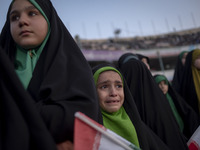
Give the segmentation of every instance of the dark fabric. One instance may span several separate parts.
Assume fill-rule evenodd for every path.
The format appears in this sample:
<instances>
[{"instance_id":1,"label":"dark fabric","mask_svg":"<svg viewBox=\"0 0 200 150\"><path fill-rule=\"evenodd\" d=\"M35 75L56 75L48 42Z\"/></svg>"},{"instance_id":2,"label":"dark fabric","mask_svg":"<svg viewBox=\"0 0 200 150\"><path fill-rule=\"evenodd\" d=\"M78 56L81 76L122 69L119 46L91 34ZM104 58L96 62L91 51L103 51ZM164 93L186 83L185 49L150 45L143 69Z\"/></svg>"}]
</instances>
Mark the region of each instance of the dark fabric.
<instances>
[{"instance_id":1,"label":"dark fabric","mask_svg":"<svg viewBox=\"0 0 200 150\"><path fill-rule=\"evenodd\" d=\"M124 81L124 92L125 98L123 106L125 110L132 122L135 127L137 134L140 146L141 149L146 150L165 150L169 149L159 137L147 126L144 123L141 119L134 101L132 96L127 85L126 81ZM95 66L93 69L93 74L100 68L107 66L111 66L114 67L113 65L109 64L102 64Z\"/></svg>"},{"instance_id":2,"label":"dark fabric","mask_svg":"<svg viewBox=\"0 0 200 150\"><path fill-rule=\"evenodd\" d=\"M191 69L192 63L192 55L193 51L190 51L187 56L186 59L185 65L183 73L182 81L180 85L180 94L189 105L193 108L196 113L200 116L199 113L200 115L199 111L198 106L198 100L194 84L192 72L192 67Z\"/></svg>"},{"instance_id":3,"label":"dark fabric","mask_svg":"<svg viewBox=\"0 0 200 150\"><path fill-rule=\"evenodd\" d=\"M37 108L35 106L34 101L24 89L18 78L10 61L4 52L0 48L0 150L27 150L31 149L36 150L55 150L56 146L55 142L46 127L43 121L41 116L38 112Z\"/></svg>"},{"instance_id":4,"label":"dark fabric","mask_svg":"<svg viewBox=\"0 0 200 150\"><path fill-rule=\"evenodd\" d=\"M179 56L182 54L178 55L174 71L174 73L172 81L172 85L175 90L179 93L180 93L180 86L183 74L184 66L182 63L182 59L181 61L182 58Z\"/></svg>"},{"instance_id":5,"label":"dark fabric","mask_svg":"<svg viewBox=\"0 0 200 150\"><path fill-rule=\"evenodd\" d=\"M141 59L146 58L147 59L147 63L150 64L150 60L149 57L146 56L141 54L135 54L138 56L139 60L143 60Z\"/></svg>"},{"instance_id":6,"label":"dark fabric","mask_svg":"<svg viewBox=\"0 0 200 150\"><path fill-rule=\"evenodd\" d=\"M200 124L200 119L198 115L196 113L185 101L176 91L171 85L172 84L168 84L168 93L171 97L172 98L178 112L181 117L182 121L183 119L184 125L183 134L189 139L198 127ZM153 76L155 77L158 75Z\"/></svg>"},{"instance_id":7,"label":"dark fabric","mask_svg":"<svg viewBox=\"0 0 200 150\"><path fill-rule=\"evenodd\" d=\"M131 93L134 99L140 115L145 124L154 131L154 133L162 139L164 143L169 146L169 148L174 150L181 149L188 149L186 144L186 140L185 138L179 130L178 124L177 124L172 112L169 104L166 98L161 91L154 80L153 77L150 72L147 68L142 62L135 59L131 59L127 62L126 63L122 63L126 56L128 55L123 55L119 58L118 65L119 67L121 72L124 76Z\"/></svg>"},{"instance_id":8,"label":"dark fabric","mask_svg":"<svg viewBox=\"0 0 200 150\"><path fill-rule=\"evenodd\" d=\"M91 68L80 50L63 23L58 16L56 11L49 0L36 0L48 18L51 28L51 32L48 40L43 50L37 63L31 80L27 90L33 99L50 132L53 136L57 143L67 140L73 141L74 121L74 113L79 111L85 114L95 120L101 123L103 121L98 119L100 113L95 86L93 80ZM9 15L1 34L0 40L0 44L9 56L13 63L15 55L16 46L12 39L9 28L10 30Z\"/></svg>"}]
</instances>

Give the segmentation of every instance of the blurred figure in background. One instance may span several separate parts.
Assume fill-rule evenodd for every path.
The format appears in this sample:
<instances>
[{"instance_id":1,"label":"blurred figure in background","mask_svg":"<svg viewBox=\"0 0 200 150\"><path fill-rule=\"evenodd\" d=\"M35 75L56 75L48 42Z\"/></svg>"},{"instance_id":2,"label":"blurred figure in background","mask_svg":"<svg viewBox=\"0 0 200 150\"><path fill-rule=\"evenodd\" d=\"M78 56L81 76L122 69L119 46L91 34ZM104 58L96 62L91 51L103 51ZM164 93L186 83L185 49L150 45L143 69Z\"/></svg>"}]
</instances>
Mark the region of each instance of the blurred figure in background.
<instances>
[{"instance_id":1,"label":"blurred figure in background","mask_svg":"<svg viewBox=\"0 0 200 150\"><path fill-rule=\"evenodd\" d=\"M182 79L184 67L187 54L188 54L188 51L183 51L178 55L177 59L176 64L174 71L174 73L172 81L172 85L175 90L179 93L180 93L180 84Z\"/></svg>"},{"instance_id":2,"label":"blurred figure in background","mask_svg":"<svg viewBox=\"0 0 200 150\"><path fill-rule=\"evenodd\" d=\"M146 56L141 54L135 54L138 56L139 60L140 60L146 65L149 70L150 70L150 61L149 57Z\"/></svg>"},{"instance_id":3,"label":"blurred figure in background","mask_svg":"<svg viewBox=\"0 0 200 150\"><path fill-rule=\"evenodd\" d=\"M128 53L121 56L118 61L118 66L126 81L135 102L141 117L145 124L151 128L157 136L161 138L165 144L169 146L170 149L188 149L186 143L186 139L180 131L174 116L171 110L170 106L162 92L159 88L154 79L151 73L145 65L145 64L131 56L132 54Z\"/></svg>"},{"instance_id":4,"label":"blurred figure in background","mask_svg":"<svg viewBox=\"0 0 200 150\"><path fill-rule=\"evenodd\" d=\"M195 111L188 105L185 101L173 88L166 77L163 75L156 74L155 76L154 74L154 78L156 82L166 97L170 105L177 122L179 126L180 130L187 138L189 141L189 139L198 127L199 125L199 118Z\"/></svg>"},{"instance_id":5,"label":"blurred figure in background","mask_svg":"<svg viewBox=\"0 0 200 150\"><path fill-rule=\"evenodd\" d=\"M185 100L194 110L200 117L200 49L195 49L191 51L187 54L186 60L183 75L181 84L180 85L180 94Z\"/></svg>"}]
</instances>

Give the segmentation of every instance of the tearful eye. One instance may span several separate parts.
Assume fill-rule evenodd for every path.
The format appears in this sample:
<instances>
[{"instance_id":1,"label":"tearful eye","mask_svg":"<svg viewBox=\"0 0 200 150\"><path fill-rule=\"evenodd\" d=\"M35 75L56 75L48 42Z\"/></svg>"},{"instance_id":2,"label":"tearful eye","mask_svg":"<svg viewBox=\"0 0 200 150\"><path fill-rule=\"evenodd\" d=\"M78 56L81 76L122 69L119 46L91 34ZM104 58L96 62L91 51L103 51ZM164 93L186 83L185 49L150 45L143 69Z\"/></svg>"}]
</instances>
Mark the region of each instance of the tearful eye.
<instances>
[{"instance_id":1,"label":"tearful eye","mask_svg":"<svg viewBox=\"0 0 200 150\"><path fill-rule=\"evenodd\" d=\"M100 87L102 88L100 89L104 89L108 86L104 85Z\"/></svg>"},{"instance_id":2,"label":"tearful eye","mask_svg":"<svg viewBox=\"0 0 200 150\"><path fill-rule=\"evenodd\" d=\"M122 88L124 86L120 85L117 85L117 88Z\"/></svg>"}]
</instances>

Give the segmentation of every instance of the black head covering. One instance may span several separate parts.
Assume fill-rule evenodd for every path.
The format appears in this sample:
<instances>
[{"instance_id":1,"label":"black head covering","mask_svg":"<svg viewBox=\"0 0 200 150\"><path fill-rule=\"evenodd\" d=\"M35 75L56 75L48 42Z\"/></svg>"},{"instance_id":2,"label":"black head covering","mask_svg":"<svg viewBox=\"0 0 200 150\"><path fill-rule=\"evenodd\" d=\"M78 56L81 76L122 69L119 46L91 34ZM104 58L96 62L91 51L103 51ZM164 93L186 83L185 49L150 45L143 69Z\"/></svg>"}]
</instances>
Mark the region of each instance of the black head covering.
<instances>
[{"instance_id":1,"label":"black head covering","mask_svg":"<svg viewBox=\"0 0 200 150\"><path fill-rule=\"evenodd\" d=\"M0 149L5 150L32 150L30 149L37 150L56 150L56 146L55 142L46 127L44 123L40 114L35 106L35 102L30 96L24 89L17 76L14 70L14 68L7 56L0 47L0 106Z\"/></svg>"},{"instance_id":2,"label":"black head covering","mask_svg":"<svg viewBox=\"0 0 200 150\"><path fill-rule=\"evenodd\" d=\"M177 124L170 107L165 97L157 85L152 76L151 73L145 65L145 64L138 60L134 59L130 59L128 62L124 63L125 56L123 55L119 58L118 65L120 69L120 70L124 76L125 79L132 95L134 99L140 115L145 124L151 128L154 132L158 136L170 147L168 148L175 149L187 149L187 147L185 139L181 133L180 132Z\"/></svg>"},{"instance_id":3,"label":"black head covering","mask_svg":"<svg viewBox=\"0 0 200 150\"><path fill-rule=\"evenodd\" d=\"M175 105L178 112L184 123L184 126L183 133L188 139L189 140L192 135L198 127L200 124L200 119L198 115L196 113L185 101L176 91L171 85L166 77L166 79L169 83L168 86L168 93L171 97ZM154 75L154 79L155 78L160 75L159 74L155 74L157 75Z\"/></svg>"},{"instance_id":4,"label":"black head covering","mask_svg":"<svg viewBox=\"0 0 200 150\"><path fill-rule=\"evenodd\" d=\"M59 17L50 0L35 0L39 5L42 9L46 15L50 23L51 31L50 35L46 44L42 52L34 70L32 78L30 82L27 90L31 96L35 101L35 103L47 126L57 143L67 140L73 140L74 114L75 112L79 111L86 114L88 116L97 121L99 109L96 91L93 78L91 69L88 63L80 50L68 31ZM6 22L1 34L0 41L0 45L9 56L12 61L15 57L15 50L16 45L13 40L10 33L9 10Z\"/></svg>"},{"instance_id":5,"label":"black head covering","mask_svg":"<svg viewBox=\"0 0 200 150\"><path fill-rule=\"evenodd\" d=\"M186 58L186 60L184 69L183 74L182 81L180 85L180 94L184 99L194 110L198 115L200 114L198 106L198 100L194 84L192 72L192 67L191 69L192 63L192 53L195 51L193 50L189 52Z\"/></svg>"},{"instance_id":6,"label":"black head covering","mask_svg":"<svg viewBox=\"0 0 200 150\"><path fill-rule=\"evenodd\" d=\"M174 73L172 81L172 85L175 90L179 93L180 93L180 86L183 74L184 65L182 63L182 57L183 53L187 52L188 51L184 51L178 55L175 68L174 71Z\"/></svg>"},{"instance_id":7,"label":"black head covering","mask_svg":"<svg viewBox=\"0 0 200 150\"><path fill-rule=\"evenodd\" d=\"M158 136L150 129L145 125L141 119L134 101L132 96L127 85L126 81L124 81L124 94L125 98L123 106L130 119L135 127L137 134L140 146L141 149L146 150L161 150L168 149L168 148ZM104 64L100 64L94 67L93 66L92 72L93 70L93 74L99 69L103 67L107 67L108 66L116 68L116 67L111 64L106 64L106 63Z\"/></svg>"},{"instance_id":8,"label":"black head covering","mask_svg":"<svg viewBox=\"0 0 200 150\"><path fill-rule=\"evenodd\" d=\"M123 54L120 58L120 63L118 63L118 67L121 68L121 64L122 65L127 62L131 59L134 59L139 60L138 55L131 53L127 53Z\"/></svg>"}]
</instances>

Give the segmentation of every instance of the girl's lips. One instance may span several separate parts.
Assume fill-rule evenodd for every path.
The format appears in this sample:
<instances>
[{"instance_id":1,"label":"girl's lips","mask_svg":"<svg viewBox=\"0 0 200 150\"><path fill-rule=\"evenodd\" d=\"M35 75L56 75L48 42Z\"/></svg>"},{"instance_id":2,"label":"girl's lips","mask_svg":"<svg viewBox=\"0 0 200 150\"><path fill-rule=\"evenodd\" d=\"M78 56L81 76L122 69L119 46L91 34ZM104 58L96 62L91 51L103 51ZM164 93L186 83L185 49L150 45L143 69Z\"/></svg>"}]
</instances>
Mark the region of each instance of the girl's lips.
<instances>
[{"instance_id":1,"label":"girl's lips","mask_svg":"<svg viewBox=\"0 0 200 150\"><path fill-rule=\"evenodd\" d=\"M20 32L20 36L23 35L27 35L31 33L31 32L27 30L23 30L25 31Z\"/></svg>"},{"instance_id":2,"label":"girl's lips","mask_svg":"<svg viewBox=\"0 0 200 150\"><path fill-rule=\"evenodd\" d=\"M106 103L118 103L120 101L118 100L108 100L110 101L106 101Z\"/></svg>"}]
</instances>

